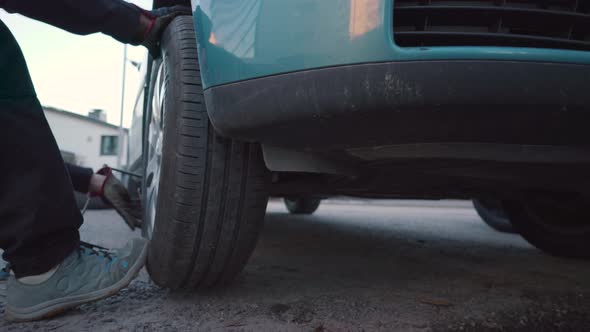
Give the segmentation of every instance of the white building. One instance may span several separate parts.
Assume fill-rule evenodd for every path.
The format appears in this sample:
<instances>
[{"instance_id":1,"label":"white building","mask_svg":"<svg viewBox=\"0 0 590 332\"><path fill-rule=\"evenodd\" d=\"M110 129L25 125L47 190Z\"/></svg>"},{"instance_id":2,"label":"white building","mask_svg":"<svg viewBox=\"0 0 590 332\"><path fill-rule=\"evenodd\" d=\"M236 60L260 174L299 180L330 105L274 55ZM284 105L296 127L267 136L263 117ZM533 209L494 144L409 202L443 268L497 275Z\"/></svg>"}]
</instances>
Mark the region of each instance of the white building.
<instances>
[{"instance_id":1,"label":"white building","mask_svg":"<svg viewBox=\"0 0 590 332\"><path fill-rule=\"evenodd\" d=\"M113 167L117 167L119 132L119 127L106 122L106 116L102 110L95 110L91 112L86 116L50 107L44 107L45 115L61 151L65 161L78 165L92 168L96 170L100 168L105 164ZM124 129L124 138L122 143L123 153L121 160L122 165L127 161L127 144L128 130Z\"/></svg>"}]
</instances>

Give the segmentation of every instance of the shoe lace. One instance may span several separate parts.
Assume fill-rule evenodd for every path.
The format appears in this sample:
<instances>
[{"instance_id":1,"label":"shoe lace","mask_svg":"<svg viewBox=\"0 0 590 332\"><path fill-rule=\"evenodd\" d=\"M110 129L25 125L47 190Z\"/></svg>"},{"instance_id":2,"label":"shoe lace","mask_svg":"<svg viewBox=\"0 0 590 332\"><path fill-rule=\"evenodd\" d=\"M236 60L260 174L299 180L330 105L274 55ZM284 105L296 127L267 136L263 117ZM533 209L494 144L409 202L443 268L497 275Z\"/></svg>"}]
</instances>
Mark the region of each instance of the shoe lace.
<instances>
[{"instance_id":1,"label":"shoe lace","mask_svg":"<svg viewBox=\"0 0 590 332\"><path fill-rule=\"evenodd\" d=\"M112 261L114 256L112 252L109 249L96 245L81 241L78 249L80 253L88 255L95 255L100 257L104 257L110 261Z\"/></svg>"}]
</instances>

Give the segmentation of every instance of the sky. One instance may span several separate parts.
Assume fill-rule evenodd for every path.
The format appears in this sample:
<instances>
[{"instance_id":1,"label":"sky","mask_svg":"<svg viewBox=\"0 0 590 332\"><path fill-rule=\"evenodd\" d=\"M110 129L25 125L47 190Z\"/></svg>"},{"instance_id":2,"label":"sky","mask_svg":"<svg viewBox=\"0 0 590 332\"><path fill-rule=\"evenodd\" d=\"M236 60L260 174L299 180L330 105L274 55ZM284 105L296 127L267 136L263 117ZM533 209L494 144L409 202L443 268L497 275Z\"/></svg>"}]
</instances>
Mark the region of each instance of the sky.
<instances>
[{"instance_id":1,"label":"sky","mask_svg":"<svg viewBox=\"0 0 590 332\"><path fill-rule=\"evenodd\" d=\"M101 34L94 34L86 36L78 36L43 23L32 20L17 14L9 14L0 8L0 18L11 30L23 51L41 105L50 106L85 115L92 109L104 109L107 114L107 122L119 125L122 83L123 45L109 36ZM139 71L127 61L125 90L124 127L130 127L132 111L140 82ZM127 55L130 60L142 62L147 53L143 47L128 46ZM150 8L152 0L130 0L143 8Z\"/></svg>"}]
</instances>

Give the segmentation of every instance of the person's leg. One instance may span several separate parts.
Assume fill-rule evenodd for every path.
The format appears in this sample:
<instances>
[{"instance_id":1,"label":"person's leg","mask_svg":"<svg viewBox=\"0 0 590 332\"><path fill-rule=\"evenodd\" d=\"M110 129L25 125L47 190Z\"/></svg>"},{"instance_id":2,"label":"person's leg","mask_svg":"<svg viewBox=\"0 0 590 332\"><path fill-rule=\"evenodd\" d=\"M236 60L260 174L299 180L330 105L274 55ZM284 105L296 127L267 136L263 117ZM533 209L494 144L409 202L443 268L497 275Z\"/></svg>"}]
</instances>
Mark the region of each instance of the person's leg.
<instances>
[{"instance_id":1,"label":"person's leg","mask_svg":"<svg viewBox=\"0 0 590 332\"><path fill-rule=\"evenodd\" d=\"M58 148L35 94L24 59L16 42L7 27L0 21L0 124L2 128L0 132L0 248L4 249L3 258L10 263L13 271L19 277L44 273L61 262L78 246L79 239L78 229L82 222L82 217L76 205L71 184Z\"/></svg>"},{"instance_id":2,"label":"person's leg","mask_svg":"<svg viewBox=\"0 0 590 332\"><path fill-rule=\"evenodd\" d=\"M69 308L110 296L128 285L144 265L147 254L147 241L143 239L132 239L125 248L113 251L80 243L78 229L83 220L74 200L72 185L57 146L32 87L24 59L16 42L6 26L0 20L0 125L4 127L0 129L0 248L5 250L3 257L8 261L15 276L10 276L7 281L5 315L7 319L20 321L35 320L55 315Z\"/></svg>"},{"instance_id":3,"label":"person's leg","mask_svg":"<svg viewBox=\"0 0 590 332\"><path fill-rule=\"evenodd\" d=\"M93 170L90 168L83 167L67 163L65 163L67 169L74 189L75 191L83 193L88 193L90 189L92 178L94 174Z\"/></svg>"}]
</instances>

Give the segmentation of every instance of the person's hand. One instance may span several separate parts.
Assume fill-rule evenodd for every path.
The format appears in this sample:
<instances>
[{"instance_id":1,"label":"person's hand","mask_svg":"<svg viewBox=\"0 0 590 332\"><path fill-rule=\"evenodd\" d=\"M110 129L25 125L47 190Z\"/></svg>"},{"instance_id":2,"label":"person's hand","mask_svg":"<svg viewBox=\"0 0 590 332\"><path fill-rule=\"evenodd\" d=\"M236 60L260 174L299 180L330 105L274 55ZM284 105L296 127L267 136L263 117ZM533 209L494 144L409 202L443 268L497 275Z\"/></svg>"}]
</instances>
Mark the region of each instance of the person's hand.
<instances>
[{"instance_id":1,"label":"person's hand","mask_svg":"<svg viewBox=\"0 0 590 332\"><path fill-rule=\"evenodd\" d=\"M178 5L170 7L164 7L144 12L140 19L140 24L146 26L143 40L141 44L146 47L154 58L158 58L161 54L160 47L160 40L165 29L172 21L175 17L183 15L191 15L192 13L191 8L185 6Z\"/></svg>"}]
</instances>

